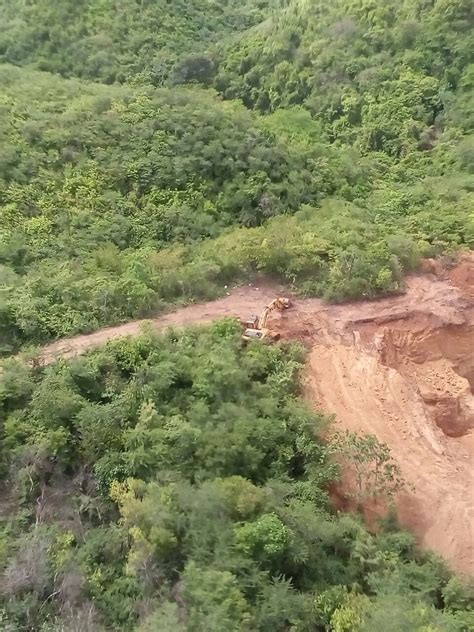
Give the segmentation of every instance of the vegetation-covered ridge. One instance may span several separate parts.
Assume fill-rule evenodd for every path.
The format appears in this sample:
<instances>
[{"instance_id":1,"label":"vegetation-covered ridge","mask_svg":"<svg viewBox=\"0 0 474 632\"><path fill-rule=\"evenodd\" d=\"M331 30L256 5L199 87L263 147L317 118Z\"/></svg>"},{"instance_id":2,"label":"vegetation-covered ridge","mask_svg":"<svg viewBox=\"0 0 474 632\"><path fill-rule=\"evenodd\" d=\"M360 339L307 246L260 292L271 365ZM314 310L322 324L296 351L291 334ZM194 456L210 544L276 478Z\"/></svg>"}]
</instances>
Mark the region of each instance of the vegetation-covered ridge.
<instances>
[{"instance_id":1,"label":"vegetation-covered ridge","mask_svg":"<svg viewBox=\"0 0 474 632\"><path fill-rule=\"evenodd\" d=\"M0 462L7 489L2 500L8 503L9 517L1 521L0 562L4 568L0 586L0 620L4 630L37 630L41 632L110 630L224 632L291 630L351 632L468 631L474 622L468 587L448 572L440 559L416 549L413 538L388 522L378 535L370 535L357 518L330 513L327 488L338 472L332 456L339 446L326 446L319 437L329 420L308 410L297 397L304 356L297 346L242 345L239 325L231 319L207 328L118 340L83 357L45 367L29 367L14 360L4 361L0 382L1 417L3 432ZM372 478L378 494L390 488L392 468L384 488ZM377 446L372 441L366 445L372 455Z\"/></svg>"},{"instance_id":2,"label":"vegetation-covered ridge","mask_svg":"<svg viewBox=\"0 0 474 632\"><path fill-rule=\"evenodd\" d=\"M158 311L172 304L216 296L228 285L261 274L280 279L297 291L337 301L400 291L405 272L417 267L422 257L474 246L474 104L473 10L472 0L336 0L329 2L250 0L60 0L9 0L0 7L0 354L13 354L21 347ZM401 483L386 448L370 437L327 444L321 438L328 419L308 411L299 398L303 351L295 346L242 345L238 324L225 320L209 328L119 340L82 357L44 367L5 359L0 370L0 463L3 485L0 497L0 627L8 632L199 631L466 632L474 628L472 593L437 557L417 550L413 538L388 521L377 534L370 534L357 517L334 515L327 499L348 445L362 453L355 467L383 464L388 486ZM380 492L379 468L360 478L359 497L375 481Z\"/></svg>"},{"instance_id":3,"label":"vegetation-covered ridge","mask_svg":"<svg viewBox=\"0 0 474 632\"><path fill-rule=\"evenodd\" d=\"M212 93L194 89L167 89L108 87L59 79L6 66L0 70L3 86L1 187L2 219L0 249L1 281L0 327L3 354L26 342L38 342L157 311L169 302L216 296L228 282L246 278L257 271L276 276L308 293L323 295L332 301L398 290L405 272L417 265L420 257L473 242L472 177L469 170L470 140L458 130L444 133L429 152L415 149L399 160L382 152L365 153L353 146L335 147L321 139L319 124L303 109L282 110L265 117L254 116L236 103L220 102Z\"/></svg>"},{"instance_id":4,"label":"vegetation-covered ridge","mask_svg":"<svg viewBox=\"0 0 474 632\"><path fill-rule=\"evenodd\" d=\"M213 72L214 62L204 54L213 43L256 25L267 16L273 7L279 4L278 0L142 0L63 0L53 4L47 0L24 1L10 0L0 5L0 61L20 65L24 65L69 77L77 77L107 83L131 81L159 85L166 81L176 82L187 78L190 70L202 78Z\"/></svg>"},{"instance_id":5,"label":"vegetation-covered ridge","mask_svg":"<svg viewBox=\"0 0 474 632\"><path fill-rule=\"evenodd\" d=\"M420 258L461 246L473 247L473 115L472 2L464 0L344 1L329 3L292 2L284 8L264 3L213 2L187 5L125 1L118 3L7 3L0 48L6 61L97 81L122 81L124 85L101 85L5 65L0 70L3 90L0 105L0 200L2 217L0 239L0 349L5 355L27 342L39 342L158 311L167 304L214 296L227 284L261 272L276 276L302 291L335 300L371 296L400 289L405 271L417 266ZM155 82L148 69L172 49L188 58ZM99 72L109 67L104 61L86 69L103 37L111 44L100 48L116 69L108 79ZM157 88L151 84L189 83L189 87ZM240 98L253 114L235 100Z\"/></svg>"},{"instance_id":6,"label":"vegetation-covered ridge","mask_svg":"<svg viewBox=\"0 0 474 632\"><path fill-rule=\"evenodd\" d=\"M295 0L265 23L265 27L245 34L222 49L215 85L228 98L241 98L248 107L268 112L294 105L304 105L318 120L329 139L345 143L355 143L366 150L384 151L393 155L401 155L416 143L426 148L432 146L437 134L452 117L447 111L452 105L453 92L466 85L465 69L474 61L471 38L474 21L474 8L471 0L335 0L331 2L313 2L306 0ZM472 108L461 113L457 108L456 122L462 126L472 126Z\"/></svg>"}]
</instances>

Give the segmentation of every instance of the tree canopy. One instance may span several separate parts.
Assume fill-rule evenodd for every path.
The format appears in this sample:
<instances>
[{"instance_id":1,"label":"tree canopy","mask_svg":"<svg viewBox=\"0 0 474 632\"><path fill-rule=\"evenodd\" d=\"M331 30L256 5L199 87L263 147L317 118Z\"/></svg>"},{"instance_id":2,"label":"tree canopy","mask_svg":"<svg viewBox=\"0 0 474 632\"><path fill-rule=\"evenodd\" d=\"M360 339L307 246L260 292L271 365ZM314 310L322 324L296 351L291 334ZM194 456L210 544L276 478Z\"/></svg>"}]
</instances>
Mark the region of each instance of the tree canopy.
<instances>
[{"instance_id":1,"label":"tree canopy","mask_svg":"<svg viewBox=\"0 0 474 632\"><path fill-rule=\"evenodd\" d=\"M473 244L472 194L473 62L469 36L473 3L454 0L433 3L416 0L377 2L339 0L333 3L290 2L285 8L271 3L187 3L147 2L9 3L3 6L2 59L25 68L2 65L0 200L2 205L0 347L4 354L27 342L38 342L157 311L168 303L216 296L227 282L249 277L256 269L281 278L298 290L336 300L399 291L405 272L417 266L421 257ZM150 68L172 52L187 56L157 82ZM114 62L94 62L95 48ZM31 69L55 71L69 80Z\"/></svg>"},{"instance_id":2,"label":"tree canopy","mask_svg":"<svg viewBox=\"0 0 474 632\"><path fill-rule=\"evenodd\" d=\"M120 0L63 0L55 5L45 0L30 2L15 0L3 4L0 10L0 60L17 65L30 65L37 69L59 74L66 77L77 77L107 83L135 81L160 85L169 78L189 77L190 68L201 80L207 67L205 54L211 45L223 38L245 30L264 19L273 5L272 0L202 0Z\"/></svg>"},{"instance_id":3,"label":"tree canopy","mask_svg":"<svg viewBox=\"0 0 474 632\"><path fill-rule=\"evenodd\" d=\"M216 631L466 631L474 628L472 590L432 554L423 552L390 519L374 535L357 516L335 514L329 501L343 446L328 446L322 437L330 418L308 411L299 395L304 353L298 346L242 345L237 323L227 320L208 328L119 340L83 357L46 366L7 357L48 340L159 312L175 304L219 296L228 285L262 275L282 281L294 291L339 302L403 291L404 276L425 258L474 246L474 54L472 44L474 6L471 0L64 0L10 0L0 5L0 350L0 466L4 483L0 490L0 627L8 631ZM402 484L387 449L373 438L349 437L360 479L358 496L388 491ZM387 476L374 482L370 464L378 458Z\"/></svg>"},{"instance_id":4,"label":"tree canopy","mask_svg":"<svg viewBox=\"0 0 474 632\"><path fill-rule=\"evenodd\" d=\"M67 630L237 630L375 630L383 620L385 629L464 631L473 624L469 589L434 556L417 550L413 537L388 526L377 535L370 534L358 518L331 513L328 490L338 471L332 449L320 439L329 421L323 415L311 413L299 398L299 377L305 355L299 346L244 345L238 322L224 320L209 328L117 340L85 356L44 367L28 366L15 359L4 363L0 386L1 416L4 430L0 463L12 493L10 516L3 524L1 556L4 572L0 588L0 613L5 629ZM383 493L378 480L372 493Z\"/></svg>"}]
</instances>

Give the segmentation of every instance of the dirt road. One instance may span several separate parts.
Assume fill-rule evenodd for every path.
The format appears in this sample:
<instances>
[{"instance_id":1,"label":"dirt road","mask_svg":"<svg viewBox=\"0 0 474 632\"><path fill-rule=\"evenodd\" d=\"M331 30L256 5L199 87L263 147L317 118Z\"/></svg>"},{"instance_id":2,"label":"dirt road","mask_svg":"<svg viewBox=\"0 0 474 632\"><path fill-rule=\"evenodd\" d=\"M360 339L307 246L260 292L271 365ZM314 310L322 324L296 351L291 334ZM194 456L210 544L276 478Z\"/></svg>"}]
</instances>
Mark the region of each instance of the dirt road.
<instances>
[{"instance_id":1,"label":"dirt road","mask_svg":"<svg viewBox=\"0 0 474 632\"><path fill-rule=\"evenodd\" d=\"M175 326L177 327L195 324L204 324L228 316L238 316L244 318L258 314L278 293L278 287L251 285L233 289L226 297L205 303L189 305L167 314L163 314L155 318L139 320L108 328L104 328L90 334L79 335L54 342L44 347L40 357L44 363L49 363L60 357L71 357L81 354L110 340L118 337L138 335L144 325L150 325L157 331Z\"/></svg>"},{"instance_id":2,"label":"dirt road","mask_svg":"<svg viewBox=\"0 0 474 632\"><path fill-rule=\"evenodd\" d=\"M474 258L466 255L459 266L447 272L433 268L438 273L414 276L408 279L407 292L400 296L332 307L316 299L297 300L293 309L272 316L271 326L279 331L284 339L301 339L309 349L305 391L308 399L314 406L336 415L338 427L372 433L388 445L413 491L403 493L398 499L398 510L401 523L415 533L423 545L438 551L459 571L474 572ZM207 322L227 315L248 316L261 310L280 291L270 287L244 287L232 291L230 295L214 302L186 307L151 321L156 328ZM45 348L42 357L47 363L59 356L75 355L115 337L137 334L144 320L53 343Z\"/></svg>"}]
</instances>

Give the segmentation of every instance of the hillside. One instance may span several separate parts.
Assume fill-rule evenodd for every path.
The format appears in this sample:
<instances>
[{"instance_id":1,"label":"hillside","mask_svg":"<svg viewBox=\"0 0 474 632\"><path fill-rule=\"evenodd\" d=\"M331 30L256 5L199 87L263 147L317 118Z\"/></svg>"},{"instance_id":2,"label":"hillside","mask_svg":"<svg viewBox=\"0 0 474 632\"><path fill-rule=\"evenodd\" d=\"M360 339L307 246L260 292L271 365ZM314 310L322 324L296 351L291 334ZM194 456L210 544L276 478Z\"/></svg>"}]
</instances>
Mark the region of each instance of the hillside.
<instances>
[{"instance_id":1,"label":"hillside","mask_svg":"<svg viewBox=\"0 0 474 632\"><path fill-rule=\"evenodd\" d=\"M318 11L301 2L273 13L261 28L214 46L215 86L225 98L241 97L246 105L270 113L262 117L199 87L154 89L137 71L131 85L103 86L5 66L0 71L4 88L1 127L3 157L0 166L3 212L0 260L4 267L1 318L2 349L5 354L27 341L37 342L154 312L167 303L217 295L227 283L248 277L256 269L279 277L304 291L338 300L399 290L405 272L417 265L421 257L473 243L472 192L472 96L474 83L469 44L470 3L392 3L377 12L360 2ZM57 35L62 20L75 25L77 42L85 42L80 25L100 32L106 2L91 21L83 3L75 3L76 10L60 14L41 12L42 3L21 4L11 21L2 22L7 37L19 42L15 29L41 31L37 11ZM297 98L282 75L281 64L298 79L311 77L312 85ZM255 227L278 215L296 214L294 220L276 219L256 231L243 230L212 241L233 226ZM257 105L261 95L277 93L261 82L277 81L282 96L267 107ZM41 48L30 46L16 62L38 67ZM159 5L142 5L145 14L133 13L146 31L146 11L159 11ZM445 40L451 56L441 58L433 42ZM127 63L117 54L117 65L132 73ZM342 33L333 37L329 28L333 22ZM245 68L260 78L254 87ZM280 44L294 34L291 50ZM84 76L77 68L65 74ZM180 262L169 270L168 261Z\"/></svg>"},{"instance_id":2,"label":"hillside","mask_svg":"<svg viewBox=\"0 0 474 632\"><path fill-rule=\"evenodd\" d=\"M445 264L474 245L474 6L470 0L243 0L58 0L11 0L0 3L0 471L0 628L8 632L296 631L303 632L464 632L473 628L474 600L469 579L455 575L444 560L418 546L414 535L401 530L394 511L370 531L359 512L367 502L393 508L427 458L434 460L419 480L441 476L422 503L424 519L462 469L452 461L443 469L423 443L414 451L386 430L400 402L396 389L381 407L385 376L398 374L419 406L418 365L378 354L374 298L404 293L407 274L420 268L424 259L443 255ZM368 337L359 345L353 331L340 332L344 307L331 306L335 326L318 326L320 313L295 310L295 328L280 345L244 344L237 320L112 340L78 357L41 359L38 344L64 348L61 338L168 312L189 303L255 292L235 287L257 280L266 298L275 286L318 305L362 299L373 320L358 332ZM354 514L339 514L330 503L351 466L359 475ZM355 403L367 402L368 417L350 416L350 434L333 435L331 413L342 419ZM187 308L209 324L218 308L208 303ZM463 398L471 397L468 351L463 349ZM309 397L304 381L308 366L319 386L318 397ZM405 452L418 455L404 471L399 464ZM465 480L449 508L463 505ZM436 548L461 560L457 545ZM452 380L459 361L445 354ZM168 315L160 325L193 322ZM448 298L441 289L436 305L444 308ZM459 524L445 511L443 526ZM403 336L394 325L385 335ZM377 433L358 437L352 430ZM422 541L435 547L435 536Z\"/></svg>"},{"instance_id":3,"label":"hillside","mask_svg":"<svg viewBox=\"0 0 474 632\"><path fill-rule=\"evenodd\" d=\"M15 65L24 65L69 77L77 77L109 84L116 82L122 83L131 81L159 85L168 80L180 80L184 69L190 64L200 78L214 68L202 54L214 43L225 37L245 30L264 19L273 5L273 0L227 0L223 1L215 0L142 0L138 1L128 0L64 0L53 4L47 0L31 2L12 0L0 6L0 60Z\"/></svg>"},{"instance_id":4,"label":"hillside","mask_svg":"<svg viewBox=\"0 0 474 632\"><path fill-rule=\"evenodd\" d=\"M397 156L416 141L429 144L428 125L440 126L451 93L466 84L465 70L474 59L470 39L474 18L474 7L470 1L386 0L380 3L373 0L336 0L330 3L317 3L301 0L289 3L288 8L274 14L261 29L256 29L223 47L215 83L227 98L240 97L248 107L267 112L294 105L304 105L320 122L330 138L344 142L356 142L368 150L381 150ZM472 119L458 122L462 125L472 124Z\"/></svg>"},{"instance_id":5,"label":"hillside","mask_svg":"<svg viewBox=\"0 0 474 632\"><path fill-rule=\"evenodd\" d=\"M4 102L1 128L3 159L1 172L3 215L0 256L8 289L6 293L11 322L3 324L6 340L39 340L97 326L158 308L161 302L194 292L195 297L206 293L206 287L192 289L192 277L183 284L168 278L159 289L161 264L155 253L176 244L186 245L217 235L230 225L260 225L265 218L285 212L294 212L303 201L316 198L317 192L310 182L305 156L298 156L277 139L260 128L254 117L238 104L222 104L213 94L198 90L109 87L66 80L5 66L0 69Z\"/></svg>"},{"instance_id":6,"label":"hillside","mask_svg":"<svg viewBox=\"0 0 474 632\"><path fill-rule=\"evenodd\" d=\"M438 264L436 274L414 274L408 278L406 291L398 296L333 306L318 299L293 298L291 309L279 315L272 312L269 325L285 341L300 340L309 352L303 381L305 397L315 408L333 412L336 416L334 427L374 434L387 445L409 485L397 498L398 516L402 524L416 535L419 543L442 554L452 568L467 573L474 572L474 506L470 492L474 484L474 315L474 256L466 254L448 271ZM157 331L209 323L227 317L247 318L249 314L257 314L283 291L281 287L266 284L257 288L251 284L231 290L224 298L182 307L152 319L134 321L57 341L43 347L37 361L48 365L62 358L74 358L108 342L126 336L139 336L143 330Z\"/></svg>"}]
</instances>

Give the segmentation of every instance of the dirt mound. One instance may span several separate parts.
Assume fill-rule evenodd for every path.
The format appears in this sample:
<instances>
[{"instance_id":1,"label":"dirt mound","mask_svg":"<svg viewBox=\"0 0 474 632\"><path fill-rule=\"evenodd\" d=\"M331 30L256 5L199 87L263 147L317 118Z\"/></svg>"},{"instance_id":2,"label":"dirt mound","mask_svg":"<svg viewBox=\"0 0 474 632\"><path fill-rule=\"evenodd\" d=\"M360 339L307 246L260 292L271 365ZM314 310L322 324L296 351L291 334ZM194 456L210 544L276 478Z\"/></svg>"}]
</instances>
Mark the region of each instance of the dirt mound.
<instances>
[{"instance_id":1,"label":"dirt mound","mask_svg":"<svg viewBox=\"0 0 474 632\"><path fill-rule=\"evenodd\" d=\"M316 299L298 300L289 312L273 313L269 325L281 333L283 339L300 339L310 349L306 383L306 396L313 405L325 411L335 413L338 427L373 434L388 445L413 491L405 492L397 499L400 522L415 533L422 544L439 552L458 570L474 572L474 257L467 254L456 267L433 262L427 268L429 273L413 276L407 281L407 292L399 296L331 307ZM226 298L208 303L189 306L150 321L138 321L57 342L45 348L42 357L47 363L59 356L73 356L112 338L139 333L143 324L150 323L155 329L197 323L205 323L227 315L246 317L257 313L277 295L281 293L281 288L264 286L233 289Z\"/></svg>"},{"instance_id":2,"label":"dirt mound","mask_svg":"<svg viewBox=\"0 0 474 632\"><path fill-rule=\"evenodd\" d=\"M420 394L432 419L448 436L457 437L462 436L474 428L474 353L473 349L474 335L474 324L455 327L439 327L435 329L424 329L420 331L405 331L390 327L383 329L378 340L380 360L382 364L393 368L417 385Z\"/></svg>"}]
</instances>

